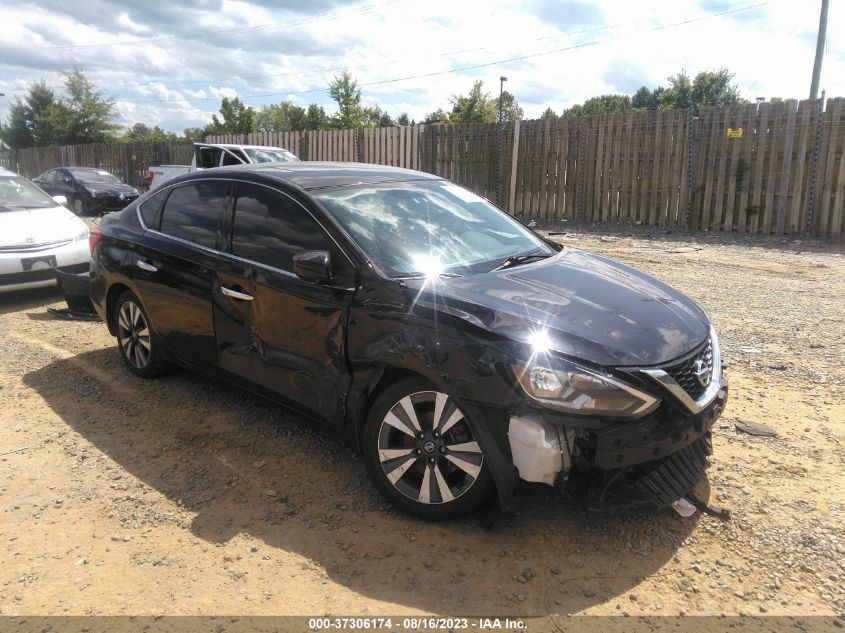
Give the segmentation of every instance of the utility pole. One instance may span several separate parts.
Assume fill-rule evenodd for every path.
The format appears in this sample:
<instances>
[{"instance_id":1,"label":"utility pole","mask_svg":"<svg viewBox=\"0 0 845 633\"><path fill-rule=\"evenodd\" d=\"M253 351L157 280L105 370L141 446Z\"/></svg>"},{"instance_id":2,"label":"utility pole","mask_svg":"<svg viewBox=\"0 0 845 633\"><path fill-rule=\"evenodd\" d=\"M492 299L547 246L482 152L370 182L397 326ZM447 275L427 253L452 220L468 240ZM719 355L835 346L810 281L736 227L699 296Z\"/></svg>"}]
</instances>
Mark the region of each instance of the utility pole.
<instances>
[{"instance_id":1,"label":"utility pole","mask_svg":"<svg viewBox=\"0 0 845 633\"><path fill-rule=\"evenodd\" d=\"M829 0L822 0L815 58L810 91L810 99L817 99L819 86L821 69L823 57L828 17Z\"/></svg>"},{"instance_id":2,"label":"utility pole","mask_svg":"<svg viewBox=\"0 0 845 633\"><path fill-rule=\"evenodd\" d=\"M500 76L500 88L499 107L497 131L497 168L496 191L496 202L497 206L502 207L502 171L503 167L502 150L503 122L503 83L508 80L506 76Z\"/></svg>"}]
</instances>

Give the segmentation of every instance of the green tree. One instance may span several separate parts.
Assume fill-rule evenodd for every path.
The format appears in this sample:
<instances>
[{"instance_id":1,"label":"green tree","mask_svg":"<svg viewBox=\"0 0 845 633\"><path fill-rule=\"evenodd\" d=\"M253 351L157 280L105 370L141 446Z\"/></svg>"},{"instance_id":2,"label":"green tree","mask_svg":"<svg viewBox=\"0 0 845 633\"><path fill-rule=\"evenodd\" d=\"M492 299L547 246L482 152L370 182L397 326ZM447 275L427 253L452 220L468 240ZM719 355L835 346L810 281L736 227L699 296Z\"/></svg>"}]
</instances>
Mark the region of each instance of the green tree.
<instances>
[{"instance_id":1,"label":"green tree","mask_svg":"<svg viewBox=\"0 0 845 633\"><path fill-rule=\"evenodd\" d=\"M365 127L393 127L396 123L387 112L382 110L379 106L372 106L362 108L362 125Z\"/></svg>"},{"instance_id":2,"label":"green tree","mask_svg":"<svg viewBox=\"0 0 845 633\"><path fill-rule=\"evenodd\" d=\"M258 131L265 132L277 132L298 131L306 129L306 109L286 101L280 103L262 106L255 115L255 121Z\"/></svg>"},{"instance_id":3,"label":"green tree","mask_svg":"<svg viewBox=\"0 0 845 633\"><path fill-rule=\"evenodd\" d=\"M488 93L483 92L483 81L477 80L467 95L452 95L450 101L453 107L452 112L449 116L449 121L453 123L490 123L496 121L498 116L496 100L491 100Z\"/></svg>"},{"instance_id":4,"label":"green tree","mask_svg":"<svg viewBox=\"0 0 845 633\"><path fill-rule=\"evenodd\" d=\"M340 76L336 76L329 86L329 94L337 104L338 110L332 119L333 128L344 129L362 127L364 113L361 103L361 90L356 81L346 69Z\"/></svg>"},{"instance_id":5,"label":"green tree","mask_svg":"<svg viewBox=\"0 0 845 633\"><path fill-rule=\"evenodd\" d=\"M31 85L27 95L23 100L17 98L11 108L8 123L0 127L0 132L5 143L15 148L43 146L64 143L95 142L110 139L118 127L110 122L114 116L114 106L112 101L103 99L101 93L96 91L81 71L76 70L66 74L65 89L67 93L67 100L57 99L53 91L42 80Z\"/></svg>"},{"instance_id":6,"label":"green tree","mask_svg":"<svg viewBox=\"0 0 845 633\"><path fill-rule=\"evenodd\" d=\"M542 114L540 118L544 120L549 119L553 121L557 120L558 116L555 112L551 107L547 107Z\"/></svg>"},{"instance_id":7,"label":"green tree","mask_svg":"<svg viewBox=\"0 0 845 633\"><path fill-rule=\"evenodd\" d=\"M5 145L13 149L20 149L34 146L33 136L27 110L26 104L17 97L16 100L11 106L8 121L4 124L0 125L0 137Z\"/></svg>"},{"instance_id":8,"label":"green tree","mask_svg":"<svg viewBox=\"0 0 845 633\"><path fill-rule=\"evenodd\" d=\"M631 105L634 110L654 110L659 108L661 103L661 97L666 88L660 87L650 90L647 86L642 86L636 91L631 100Z\"/></svg>"},{"instance_id":9,"label":"green tree","mask_svg":"<svg viewBox=\"0 0 845 633\"><path fill-rule=\"evenodd\" d=\"M521 120L524 114L522 109L519 105L514 95L504 90L501 96L502 110L502 117L504 121L510 121ZM497 121L498 119L499 101L499 97L494 98L494 106L496 113Z\"/></svg>"},{"instance_id":10,"label":"green tree","mask_svg":"<svg viewBox=\"0 0 845 633\"><path fill-rule=\"evenodd\" d=\"M307 108L305 122L305 130L315 130L328 129L329 125L329 119L323 107L315 103L311 103Z\"/></svg>"},{"instance_id":11,"label":"green tree","mask_svg":"<svg viewBox=\"0 0 845 633\"><path fill-rule=\"evenodd\" d=\"M687 108L692 107L696 114L704 106L726 106L747 103L741 96L738 87L731 82L734 76L726 67L713 71L700 71L692 81L684 69L679 73L668 78L669 85L660 96L660 108Z\"/></svg>"},{"instance_id":12,"label":"green tree","mask_svg":"<svg viewBox=\"0 0 845 633\"><path fill-rule=\"evenodd\" d=\"M204 128L196 127L189 127L184 129L183 133L183 137L189 140L197 142L202 141L204 137L205 132Z\"/></svg>"},{"instance_id":13,"label":"green tree","mask_svg":"<svg viewBox=\"0 0 845 633\"><path fill-rule=\"evenodd\" d=\"M407 126L412 124L407 113L401 113L396 120L396 126Z\"/></svg>"},{"instance_id":14,"label":"green tree","mask_svg":"<svg viewBox=\"0 0 845 633\"><path fill-rule=\"evenodd\" d=\"M81 70L75 69L71 71L62 73L65 79L64 88L64 98L51 107L49 117L58 138L65 144L79 144L112 141L121 127L113 122L116 116L116 108L114 99L104 97L102 91L96 89Z\"/></svg>"},{"instance_id":15,"label":"green tree","mask_svg":"<svg viewBox=\"0 0 845 633\"><path fill-rule=\"evenodd\" d=\"M178 138L176 134L166 132L158 126L150 127L143 123L137 123L128 128L120 139L127 142L143 142L166 141L172 141Z\"/></svg>"},{"instance_id":16,"label":"green tree","mask_svg":"<svg viewBox=\"0 0 845 633\"><path fill-rule=\"evenodd\" d=\"M212 116L212 121L206 128L205 132L212 135L229 134L246 134L255 131L255 110L250 106L245 105L238 97L231 99L224 97L221 102L221 106L219 110L222 120L218 118L216 114Z\"/></svg>"},{"instance_id":17,"label":"green tree","mask_svg":"<svg viewBox=\"0 0 845 633\"><path fill-rule=\"evenodd\" d=\"M622 113L627 112L632 110L631 98L627 95L615 94L609 94L591 98L582 104L573 106L564 110L561 116L583 116Z\"/></svg>"},{"instance_id":18,"label":"green tree","mask_svg":"<svg viewBox=\"0 0 845 633\"><path fill-rule=\"evenodd\" d=\"M449 123L450 118L448 113L447 113L441 109L439 109L426 115L423 120L423 123L429 124L432 123Z\"/></svg>"}]
</instances>

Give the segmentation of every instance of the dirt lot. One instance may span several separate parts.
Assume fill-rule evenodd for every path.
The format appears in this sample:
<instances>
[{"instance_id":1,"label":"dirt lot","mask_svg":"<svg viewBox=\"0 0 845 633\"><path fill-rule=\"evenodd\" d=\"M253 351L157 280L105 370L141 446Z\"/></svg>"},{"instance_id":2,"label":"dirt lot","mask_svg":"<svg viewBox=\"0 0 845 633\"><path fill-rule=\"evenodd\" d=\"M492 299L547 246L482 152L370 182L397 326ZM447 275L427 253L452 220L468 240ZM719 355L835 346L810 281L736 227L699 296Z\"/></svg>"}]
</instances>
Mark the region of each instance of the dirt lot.
<instances>
[{"instance_id":1,"label":"dirt lot","mask_svg":"<svg viewBox=\"0 0 845 633\"><path fill-rule=\"evenodd\" d=\"M537 631L551 628L558 614L835 615L845 613L845 400L845 248L815 244L672 234L635 227L602 234L565 227L555 239L642 267L692 296L706 308L720 331L732 393L725 416L717 423L709 485L711 501L733 510L730 522L699 514L685 520L669 510L650 515L596 516L567 506L551 489L525 487L516 516L496 517L489 533L476 518L431 526L390 511L367 482L362 464L335 437L228 388L182 371L149 383L125 371L103 324L55 321L44 308L61 302L55 290L0 297L0 614L510 614L534 617ZM778 438L751 437L734 430L736 419L753 419L776 428Z\"/></svg>"}]
</instances>

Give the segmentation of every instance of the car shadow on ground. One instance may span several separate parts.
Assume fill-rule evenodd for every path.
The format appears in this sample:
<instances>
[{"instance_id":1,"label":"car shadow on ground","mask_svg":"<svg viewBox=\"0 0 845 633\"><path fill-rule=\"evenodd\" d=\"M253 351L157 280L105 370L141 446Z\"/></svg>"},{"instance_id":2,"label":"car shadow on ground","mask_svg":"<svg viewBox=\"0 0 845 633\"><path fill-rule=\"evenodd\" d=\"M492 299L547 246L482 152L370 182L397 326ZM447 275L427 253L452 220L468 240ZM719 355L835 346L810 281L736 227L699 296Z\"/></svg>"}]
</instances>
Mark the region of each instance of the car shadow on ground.
<instances>
[{"instance_id":1,"label":"car shadow on ground","mask_svg":"<svg viewBox=\"0 0 845 633\"><path fill-rule=\"evenodd\" d=\"M659 572L697 525L698 515L685 520L669 510L647 514L608 516L571 508L550 488L525 486L519 490L519 511L513 516L495 514L489 532L478 516L436 524L416 520L391 510L369 484L362 464L332 432L287 415L279 407L212 380L179 370L152 382L139 379L124 369L116 350L106 348L57 361L24 375L24 384L35 390L67 425L133 477L166 496L174 505L169 508L142 495L119 496L100 511L130 518L142 529L153 527L144 543L154 543L156 530L175 513L195 537L214 544L225 543L240 533L264 542L260 552L281 555L286 551L305 557L309 568L325 572L327 578L367 598L441 614L545 615L574 613L606 601L628 601L626 594L644 578ZM207 563L206 572L229 576L216 558Z\"/></svg>"},{"instance_id":2,"label":"car shadow on ground","mask_svg":"<svg viewBox=\"0 0 845 633\"><path fill-rule=\"evenodd\" d=\"M0 315L24 311L46 306L58 302L63 301L63 295L61 290L56 286L10 292L0 293Z\"/></svg>"}]
</instances>

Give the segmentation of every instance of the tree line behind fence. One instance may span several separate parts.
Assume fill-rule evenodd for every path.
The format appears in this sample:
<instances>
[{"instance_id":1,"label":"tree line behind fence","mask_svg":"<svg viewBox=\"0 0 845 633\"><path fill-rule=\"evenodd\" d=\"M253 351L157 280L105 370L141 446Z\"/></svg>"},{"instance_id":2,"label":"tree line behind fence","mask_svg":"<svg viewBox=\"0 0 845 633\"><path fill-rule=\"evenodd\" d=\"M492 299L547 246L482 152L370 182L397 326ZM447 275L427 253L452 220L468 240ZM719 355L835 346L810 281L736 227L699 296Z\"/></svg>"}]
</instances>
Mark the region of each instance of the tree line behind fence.
<instances>
[{"instance_id":1,"label":"tree line behind fence","mask_svg":"<svg viewBox=\"0 0 845 633\"><path fill-rule=\"evenodd\" d=\"M206 142L269 145L287 148L304 160L355 161L416 169L452 179L490 200L496 200L499 170L497 158L501 146L501 206L524 218L619 222L780 235L809 234L841 238L845 200L845 98L836 98L823 103L818 99L702 109L697 117L687 110L658 110L599 116L553 118L505 123L500 131L496 124L436 124L346 130L268 133L207 137ZM183 142L101 144L24 149L0 154L0 163L31 178L49 168L64 165L97 166L111 171L136 187L146 189L148 165L190 163L193 145Z\"/></svg>"}]
</instances>

